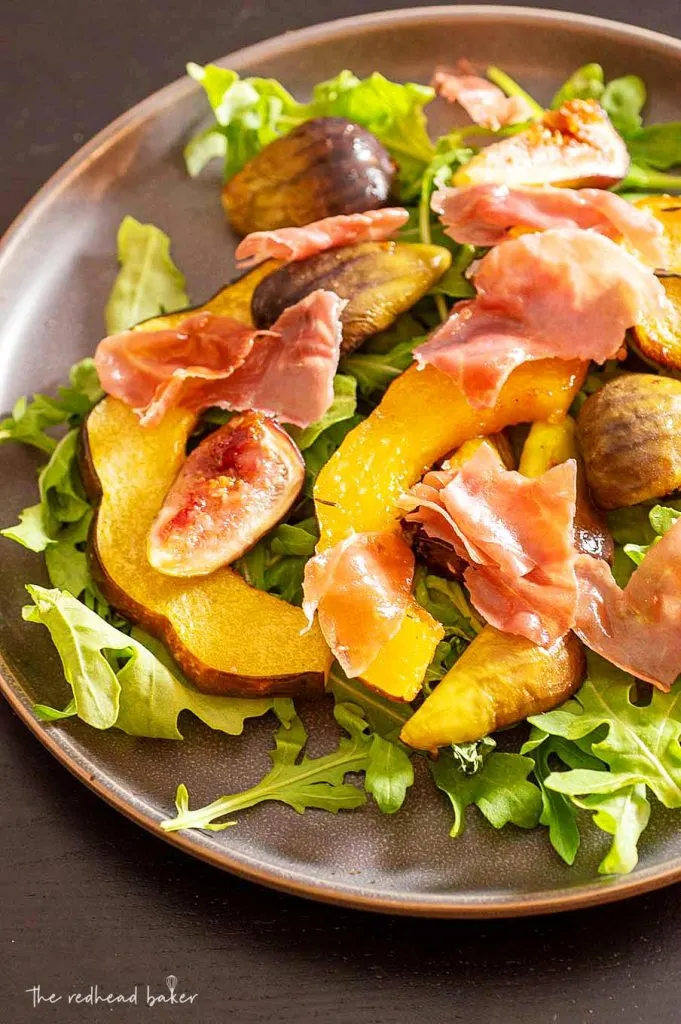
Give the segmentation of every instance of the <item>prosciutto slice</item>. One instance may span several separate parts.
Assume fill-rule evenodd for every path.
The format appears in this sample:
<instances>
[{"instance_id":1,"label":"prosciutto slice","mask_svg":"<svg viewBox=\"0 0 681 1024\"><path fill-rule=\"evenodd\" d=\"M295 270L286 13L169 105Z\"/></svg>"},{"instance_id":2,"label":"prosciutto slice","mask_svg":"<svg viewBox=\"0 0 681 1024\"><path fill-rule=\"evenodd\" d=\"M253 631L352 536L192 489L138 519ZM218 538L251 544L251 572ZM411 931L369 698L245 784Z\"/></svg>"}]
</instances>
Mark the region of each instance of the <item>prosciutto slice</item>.
<instances>
[{"instance_id":1,"label":"prosciutto slice","mask_svg":"<svg viewBox=\"0 0 681 1024\"><path fill-rule=\"evenodd\" d=\"M326 218L301 227L291 227L251 233L244 238L236 249L235 257L240 268L249 268L269 258L290 262L299 261L333 248L369 241L382 241L390 237L408 221L409 215L407 209L394 207Z\"/></svg>"},{"instance_id":2,"label":"prosciutto slice","mask_svg":"<svg viewBox=\"0 0 681 1024\"><path fill-rule=\"evenodd\" d=\"M651 547L623 590L616 583L609 567L604 561L581 554L577 559L578 599L575 632L586 645L622 669L667 692L681 671L681 519L658 541Z\"/></svg>"},{"instance_id":3,"label":"prosciutto slice","mask_svg":"<svg viewBox=\"0 0 681 1024\"><path fill-rule=\"evenodd\" d=\"M376 658L382 647L398 632L407 607L414 576L414 557L410 548L399 535L390 532L355 534L310 559L305 566L303 609L311 625L316 611L324 638L348 677L356 677L366 671Z\"/></svg>"},{"instance_id":4,"label":"prosciutto slice","mask_svg":"<svg viewBox=\"0 0 681 1024\"><path fill-rule=\"evenodd\" d=\"M598 189L565 189L548 185L536 187L485 183L455 188L445 188L434 193L431 202L432 209L439 214L447 234L459 243L490 247L509 238L518 227L542 230L558 228L578 228L596 231L616 241L623 239L653 267L664 267L668 261L662 223L648 211L637 207L613 193Z\"/></svg>"},{"instance_id":5,"label":"prosciutto slice","mask_svg":"<svg viewBox=\"0 0 681 1024\"><path fill-rule=\"evenodd\" d=\"M576 498L576 464L572 459L533 479L504 468L490 448L483 446L454 472L449 482L429 474L400 501L402 505L415 510L407 518L422 523L427 534L448 543L471 564L463 575L475 608L497 629L525 636L538 645L549 646L574 624L577 598L573 528Z\"/></svg>"},{"instance_id":6,"label":"prosciutto slice","mask_svg":"<svg viewBox=\"0 0 681 1024\"><path fill-rule=\"evenodd\" d=\"M483 128L496 130L505 125L526 121L533 116L533 110L523 97L507 97L500 88L488 80L475 74L472 66L465 62L460 62L456 70L437 69L431 84L438 94L451 103L458 103L466 112L473 122Z\"/></svg>"},{"instance_id":7,"label":"prosciutto slice","mask_svg":"<svg viewBox=\"0 0 681 1024\"><path fill-rule=\"evenodd\" d=\"M419 365L432 364L454 378L474 407L492 407L511 371L523 362L550 357L603 361L615 357L623 346L626 330L644 319L662 315L667 303L663 288L650 269L610 239L594 232L570 228L527 234L497 246L480 261L474 279L478 294L475 299L457 305L449 319L414 353Z\"/></svg>"},{"instance_id":8,"label":"prosciutto slice","mask_svg":"<svg viewBox=\"0 0 681 1024\"><path fill-rule=\"evenodd\" d=\"M199 403L206 381L225 380L242 364L251 352L258 333L255 328L229 317L218 317L206 312L187 317L175 330L148 331L127 331L102 339L95 353L95 365L103 388L106 392L133 407L145 425L152 425L159 421L166 409L178 403L179 399L189 407L195 402Z\"/></svg>"},{"instance_id":9,"label":"prosciutto slice","mask_svg":"<svg viewBox=\"0 0 681 1024\"><path fill-rule=\"evenodd\" d=\"M134 408L145 426L155 426L174 405L198 412L212 405L239 411L253 409L276 416L282 421L304 427L321 418L333 400L333 380L339 359L342 330L339 316L346 303L333 292L317 290L284 311L269 331L258 330L228 317L217 317L210 313L197 314L182 322L176 330L154 332L130 331L104 339L97 348L94 361L104 390Z\"/></svg>"}]
</instances>

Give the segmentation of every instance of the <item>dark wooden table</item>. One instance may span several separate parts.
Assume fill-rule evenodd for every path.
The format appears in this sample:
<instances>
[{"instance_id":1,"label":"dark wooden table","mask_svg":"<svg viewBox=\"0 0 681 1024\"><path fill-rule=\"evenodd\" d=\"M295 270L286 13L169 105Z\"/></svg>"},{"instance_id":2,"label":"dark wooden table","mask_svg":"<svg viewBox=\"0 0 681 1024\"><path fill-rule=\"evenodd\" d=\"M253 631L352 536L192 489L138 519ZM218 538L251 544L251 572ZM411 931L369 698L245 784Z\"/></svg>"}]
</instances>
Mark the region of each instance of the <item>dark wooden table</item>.
<instances>
[{"instance_id":1,"label":"dark wooden table","mask_svg":"<svg viewBox=\"0 0 681 1024\"><path fill-rule=\"evenodd\" d=\"M263 890L194 862L143 832L100 802L54 762L0 700L0 1024L32 1022L139 1021L154 1012L156 1019L198 1022L346 1022L350 1024L458 1021L480 1024L678 1021L681 1015L681 890L677 887L615 906L543 919L483 923L431 922L374 916L322 906ZM0 150L0 227L4 227L49 175L87 139L133 103L180 75L187 57L201 62L287 29L372 8L366 0L239 0L33 0L4 0L2 26L3 141ZM644 5L633 0L574 0L561 6L681 35L681 10L677 0ZM43 997L72 991L127 994L140 984L138 1005L34 1004L30 990L39 985ZM146 984L153 995L165 992L167 975L179 978L177 990L197 997L183 1006L144 1006Z\"/></svg>"}]
</instances>

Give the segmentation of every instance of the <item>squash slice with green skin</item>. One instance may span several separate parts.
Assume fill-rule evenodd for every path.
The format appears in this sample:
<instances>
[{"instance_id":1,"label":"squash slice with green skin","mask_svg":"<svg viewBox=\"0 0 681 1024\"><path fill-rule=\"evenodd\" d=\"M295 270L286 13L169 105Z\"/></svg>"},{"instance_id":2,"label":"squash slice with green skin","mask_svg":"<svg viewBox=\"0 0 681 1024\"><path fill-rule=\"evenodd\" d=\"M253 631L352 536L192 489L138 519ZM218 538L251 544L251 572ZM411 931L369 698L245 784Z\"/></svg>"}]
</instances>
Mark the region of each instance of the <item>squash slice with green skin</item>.
<instances>
[{"instance_id":1,"label":"squash slice with green skin","mask_svg":"<svg viewBox=\"0 0 681 1024\"><path fill-rule=\"evenodd\" d=\"M186 445L198 417L183 409L171 409L156 428L142 428L134 411L118 400L107 396L92 410L83 428L82 465L87 490L99 503L91 531L89 547L93 574L103 594L121 613L163 641L187 677L203 691L241 696L292 695L311 690L322 691L332 657L317 627L303 634L307 622L301 610L267 593L251 588L235 571L224 567L203 578L172 578L153 569L146 558L149 530L186 456ZM278 264L262 266L219 293L202 308L248 321L252 290L261 278ZM173 327L188 314L183 312L145 322L140 328L147 330Z\"/></svg>"},{"instance_id":2,"label":"squash slice with green skin","mask_svg":"<svg viewBox=\"0 0 681 1024\"><path fill-rule=\"evenodd\" d=\"M510 424L539 420L562 420L584 378L586 363L551 359L524 364L511 373L494 408L481 410L473 408L452 379L435 367L410 368L391 384L381 402L368 418L351 431L318 476L314 494L320 529L319 551L334 545L355 532L398 531L402 511L396 504L400 495L414 485L430 466L471 438L497 433ZM386 644L362 678L365 683L393 700L412 701L419 691L427 667L442 636L442 626L412 599L398 633Z\"/></svg>"}]
</instances>

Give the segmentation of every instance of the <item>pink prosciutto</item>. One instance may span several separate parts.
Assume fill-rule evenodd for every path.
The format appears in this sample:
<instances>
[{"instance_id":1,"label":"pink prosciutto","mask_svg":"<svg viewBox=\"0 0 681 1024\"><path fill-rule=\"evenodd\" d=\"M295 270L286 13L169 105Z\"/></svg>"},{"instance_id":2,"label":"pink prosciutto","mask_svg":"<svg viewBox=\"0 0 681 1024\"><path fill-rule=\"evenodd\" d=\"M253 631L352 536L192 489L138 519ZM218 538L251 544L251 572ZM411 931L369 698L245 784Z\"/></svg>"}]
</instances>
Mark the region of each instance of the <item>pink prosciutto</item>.
<instances>
[{"instance_id":1,"label":"pink prosciutto","mask_svg":"<svg viewBox=\"0 0 681 1024\"><path fill-rule=\"evenodd\" d=\"M577 596L573 527L576 499L576 464L572 459L533 479L505 469L493 452L483 445L457 470L445 476L430 473L401 500L402 505L413 510L408 518L422 523L427 534L450 544L460 556L470 563L463 576L473 604L488 622L503 631L521 635L540 645L549 646L571 628L575 619Z\"/></svg>"},{"instance_id":2,"label":"pink prosciutto","mask_svg":"<svg viewBox=\"0 0 681 1024\"><path fill-rule=\"evenodd\" d=\"M661 285L651 270L613 241L595 232L568 228L525 235L497 246L480 261L474 279L478 294L476 299L457 304L452 314L414 354L419 365L432 364L455 379L473 406L483 408L493 406L503 385L512 370L523 362L550 357L591 360L601 363L616 356L623 346L626 330L646 318L662 315L668 303Z\"/></svg>"},{"instance_id":3,"label":"pink prosciutto","mask_svg":"<svg viewBox=\"0 0 681 1024\"><path fill-rule=\"evenodd\" d=\"M398 631L407 607L414 576L414 557L410 548L399 535L390 532L355 534L310 559L305 566L303 608L311 625L316 611L324 638L348 677L356 677L366 671L376 658L380 650Z\"/></svg>"},{"instance_id":4,"label":"pink prosciutto","mask_svg":"<svg viewBox=\"0 0 681 1024\"><path fill-rule=\"evenodd\" d=\"M517 227L544 230L558 228L577 228L593 230L615 240L625 239L653 268L666 266L667 255L662 223L648 211L635 206L613 193L599 189L567 189L550 186L510 186L483 182L483 184L441 189L432 195L431 208L439 214L447 234L459 243L480 246L493 246L509 238Z\"/></svg>"},{"instance_id":5,"label":"pink prosciutto","mask_svg":"<svg viewBox=\"0 0 681 1024\"><path fill-rule=\"evenodd\" d=\"M305 427L322 417L333 400L333 380L339 359L342 334L340 314L346 303L333 292L317 290L284 311L269 331L258 330L231 318L202 313L189 317L175 330L152 332L130 331L103 339L96 351L95 363L104 390L134 408L144 426L156 426L171 407L179 406L198 412L212 405L239 411L254 409L277 417L281 421Z\"/></svg>"},{"instance_id":6,"label":"pink prosciutto","mask_svg":"<svg viewBox=\"0 0 681 1024\"><path fill-rule=\"evenodd\" d=\"M475 74L468 62L461 62L456 70L437 69L431 84L438 94L451 103L458 103L466 112L474 123L486 129L496 130L505 125L526 121L533 116L533 110L524 98L519 96L507 97L500 88L488 80Z\"/></svg>"},{"instance_id":7,"label":"pink prosciutto","mask_svg":"<svg viewBox=\"0 0 681 1024\"><path fill-rule=\"evenodd\" d=\"M607 563L583 554L577 558L578 598L575 632L586 645L619 667L667 692L681 672L681 519L657 542L651 547L623 590L617 584Z\"/></svg>"},{"instance_id":8,"label":"pink prosciutto","mask_svg":"<svg viewBox=\"0 0 681 1024\"><path fill-rule=\"evenodd\" d=\"M235 257L240 268L251 267L269 258L290 262L303 260L326 250L367 241L382 241L389 238L407 222L409 215L407 209L395 207L326 218L301 227L291 227L251 233L244 238L236 249Z\"/></svg>"}]
</instances>

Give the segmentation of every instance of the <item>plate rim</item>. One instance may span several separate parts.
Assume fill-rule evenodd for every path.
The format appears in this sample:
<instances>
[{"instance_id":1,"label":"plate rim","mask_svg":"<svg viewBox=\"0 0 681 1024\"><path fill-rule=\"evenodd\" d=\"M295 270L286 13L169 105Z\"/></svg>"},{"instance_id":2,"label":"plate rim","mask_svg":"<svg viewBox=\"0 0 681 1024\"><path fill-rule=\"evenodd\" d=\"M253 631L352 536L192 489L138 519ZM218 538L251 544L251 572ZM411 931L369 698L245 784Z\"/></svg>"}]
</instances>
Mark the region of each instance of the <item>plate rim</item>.
<instances>
[{"instance_id":1,"label":"plate rim","mask_svg":"<svg viewBox=\"0 0 681 1024\"><path fill-rule=\"evenodd\" d=\"M520 917L576 909L615 902L681 881L681 856L633 874L608 880L596 878L592 882L566 889L462 902L455 892L428 897L385 897L342 888L334 881L306 880L300 871L286 872L248 857L242 859L228 851L218 852L195 841L191 832L164 832L156 820L117 794L105 772L93 765L81 764L34 714L26 693L0 651L0 691L14 712L55 759L106 803L147 831L189 855L239 877L279 891L338 906L414 917L471 919ZM355 35L381 27L440 20L515 22L530 21L557 27L594 28L616 40L644 41L681 60L681 41L662 33L610 19L545 8L471 4L380 11L326 21L260 41L216 60L239 69L284 51L327 38L332 34ZM54 202L83 167L97 159L108 146L128 134L146 119L201 87L184 76L157 90L114 119L68 159L46 181L8 226L0 241L0 275L13 250L45 204Z\"/></svg>"}]
</instances>

